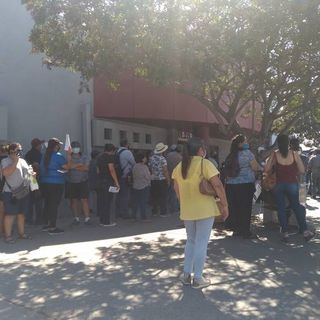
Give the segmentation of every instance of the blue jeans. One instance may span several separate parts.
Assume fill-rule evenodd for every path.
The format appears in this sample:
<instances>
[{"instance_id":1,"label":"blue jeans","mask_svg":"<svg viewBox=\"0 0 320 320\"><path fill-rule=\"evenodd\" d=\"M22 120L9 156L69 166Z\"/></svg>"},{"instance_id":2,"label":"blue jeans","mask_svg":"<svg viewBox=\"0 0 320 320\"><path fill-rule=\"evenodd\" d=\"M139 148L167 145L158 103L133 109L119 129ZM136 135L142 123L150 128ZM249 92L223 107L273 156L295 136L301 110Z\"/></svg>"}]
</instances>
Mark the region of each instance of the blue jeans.
<instances>
[{"instance_id":1,"label":"blue jeans","mask_svg":"<svg viewBox=\"0 0 320 320\"><path fill-rule=\"evenodd\" d=\"M128 178L123 178L123 177L119 179L120 186L120 190L118 196L117 194L116 203L116 209L117 215L118 217L127 218L129 217L129 205L130 191L130 187L128 183Z\"/></svg>"},{"instance_id":2,"label":"blue jeans","mask_svg":"<svg viewBox=\"0 0 320 320\"><path fill-rule=\"evenodd\" d=\"M175 213L179 211L179 202L177 198L176 193L174 189L174 185L173 181L172 181L168 189L168 204L169 212L171 213Z\"/></svg>"},{"instance_id":3,"label":"blue jeans","mask_svg":"<svg viewBox=\"0 0 320 320\"><path fill-rule=\"evenodd\" d=\"M132 212L133 218L137 218L137 212L140 208L140 214L142 219L147 219L146 212L146 208L149 197L149 192L150 188L148 187L146 187L146 188L138 190L139 189L133 189L133 208Z\"/></svg>"},{"instance_id":4,"label":"blue jeans","mask_svg":"<svg viewBox=\"0 0 320 320\"><path fill-rule=\"evenodd\" d=\"M306 211L304 207L300 204L299 199L299 183L278 183L273 190L277 206L278 213L278 217L281 228L281 232L288 232L288 223L286 213L286 197L288 200L291 208L294 212L299 226L299 231L302 232L307 229L306 220Z\"/></svg>"},{"instance_id":5,"label":"blue jeans","mask_svg":"<svg viewBox=\"0 0 320 320\"><path fill-rule=\"evenodd\" d=\"M184 223L186 228L187 238L185 249L184 268L184 272L190 274L194 271L194 278L198 279L202 277L203 270L207 252L208 241L209 241L212 228L214 221L214 217L206 219L198 220L193 220L189 221L185 220Z\"/></svg>"}]
</instances>

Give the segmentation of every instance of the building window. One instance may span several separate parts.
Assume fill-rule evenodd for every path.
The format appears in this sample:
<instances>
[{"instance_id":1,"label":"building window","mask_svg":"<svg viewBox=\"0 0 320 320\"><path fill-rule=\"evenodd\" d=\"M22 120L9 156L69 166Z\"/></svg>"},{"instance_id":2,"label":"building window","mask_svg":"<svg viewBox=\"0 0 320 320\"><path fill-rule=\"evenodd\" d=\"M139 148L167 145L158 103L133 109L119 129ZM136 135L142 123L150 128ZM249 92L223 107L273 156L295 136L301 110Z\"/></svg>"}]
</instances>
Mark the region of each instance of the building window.
<instances>
[{"instance_id":1,"label":"building window","mask_svg":"<svg viewBox=\"0 0 320 320\"><path fill-rule=\"evenodd\" d=\"M151 144L152 143L151 134L146 134L145 137L145 143L147 144Z\"/></svg>"},{"instance_id":2,"label":"building window","mask_svg":"<svg viewBox=\"0 0 320 320\"><path fill-rule=\"evenodd\" d=\"M134 132L133 135L133 142L135 143L139 143L140 141L140 134L136 132Z\"/></svg>"},{"instance_id":3,"label":"building window","mask_svg":"<svg viewBox=\"0 0 320 320\"><path fill-rule=\"evenodd\" d=\"M104 131L104 139L107 140L112 140L112 129L108 128L105 128Z\"/></svg>"},{"instance_id":4,"label":"building window","mask_svg":"<svg viewBox=\"0 0 320 320\"><path fill-rule=\"evenodd\" d=\"M127 132L123 130L120 130L119 133L120 142L127 139Z\"/></svg>"}]
</instances>

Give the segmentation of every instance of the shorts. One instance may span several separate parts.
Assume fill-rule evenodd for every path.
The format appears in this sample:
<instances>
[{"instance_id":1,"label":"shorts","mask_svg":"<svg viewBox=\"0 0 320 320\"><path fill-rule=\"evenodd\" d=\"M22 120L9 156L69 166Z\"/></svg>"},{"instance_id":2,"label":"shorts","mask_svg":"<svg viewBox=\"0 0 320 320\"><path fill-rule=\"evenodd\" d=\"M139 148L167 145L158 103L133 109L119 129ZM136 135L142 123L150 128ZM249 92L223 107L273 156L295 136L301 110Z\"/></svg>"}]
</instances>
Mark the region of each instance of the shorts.
<instances>
[{"instance_id":1,"label":"shorts","mask_svg":"<svg viewBox=\"0 0 320 320\"><path fill-rule=\"evenodd\" d=\"M65 188L65 198L70 199L88 199L89 195L89 192L88 181L84 181L84 182L77 183L73 183L67 182Z\"/></svg>"},{"instance_id":2,"label":"shorts","mask_svg":"<svg viewBox=\"0 0 320 320\"><path fill-rule=\"evenodd\" d=\"M4 205L4 209L5 215L9 215L26 214L29 208L29 198L30 194L25 197L22 199L13 199L12 194L11 192L3 192L2 195Z\"/></svg>"}]
</instances>

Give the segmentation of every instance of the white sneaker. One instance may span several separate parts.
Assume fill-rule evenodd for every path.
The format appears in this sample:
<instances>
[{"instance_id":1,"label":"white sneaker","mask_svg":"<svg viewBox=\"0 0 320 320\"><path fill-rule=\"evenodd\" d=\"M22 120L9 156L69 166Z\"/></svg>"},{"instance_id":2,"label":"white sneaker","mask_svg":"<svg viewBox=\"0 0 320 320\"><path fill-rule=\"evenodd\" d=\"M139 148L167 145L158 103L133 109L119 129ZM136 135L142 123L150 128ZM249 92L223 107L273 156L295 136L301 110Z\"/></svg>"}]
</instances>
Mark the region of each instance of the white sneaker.
<instances>
[{"instance_id":1,"label":"white sneaker","mask_svg":"<svg viewBox=\"0 0 320 320\"><path fill-rule=\"evenodd\" d=\"M203 277L199 278L201 279L196 279L194 278L193 280L192 287L196 289L201 289L207 287L211 285L211 281L206 279Z\"/></svg>"},{"instance_id":2,"label":"white sneaker","mask_svg":"<svg viewBox=\"0 0 320 320\"><path fill-rule=\"evenodd\" d=\"M115 223L111 223L109 224L100 224L100 226L107 227L112 227L118 225Z\"/></svg>"}]
</instances>

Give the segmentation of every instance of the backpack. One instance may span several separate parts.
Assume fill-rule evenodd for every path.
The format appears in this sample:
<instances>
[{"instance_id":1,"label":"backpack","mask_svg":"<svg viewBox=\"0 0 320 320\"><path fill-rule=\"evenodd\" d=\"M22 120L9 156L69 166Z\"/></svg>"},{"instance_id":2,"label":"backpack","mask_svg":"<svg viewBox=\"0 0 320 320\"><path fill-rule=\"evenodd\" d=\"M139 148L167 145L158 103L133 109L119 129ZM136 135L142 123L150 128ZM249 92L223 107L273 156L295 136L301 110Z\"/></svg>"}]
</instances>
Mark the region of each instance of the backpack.
<instances>
[{"instance_id":1,"label":"backpack","mask_svg":"<svg viewBox=\"0 0 320 320\"><path fill-rule=\"evenodd\" d=\"M122 150L118 150L115 155L115 162L114 164L116 173L119 179L120 178L121 178L123 174L124 168L121 167L121 165L120 156L123 151L128 150L126 149L120 149Z\"/></svg>"}]
</instances>

